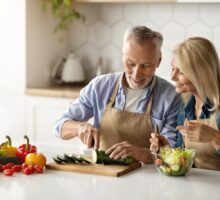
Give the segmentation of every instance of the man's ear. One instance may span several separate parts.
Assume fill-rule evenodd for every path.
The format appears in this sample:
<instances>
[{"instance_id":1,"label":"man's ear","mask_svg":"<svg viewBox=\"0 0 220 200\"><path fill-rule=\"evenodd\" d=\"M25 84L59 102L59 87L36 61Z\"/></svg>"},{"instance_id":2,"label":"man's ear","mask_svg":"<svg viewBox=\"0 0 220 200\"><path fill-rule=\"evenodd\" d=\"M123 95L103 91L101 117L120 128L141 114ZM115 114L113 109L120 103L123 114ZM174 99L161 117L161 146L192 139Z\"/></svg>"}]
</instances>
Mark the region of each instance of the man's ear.
<instances>
[{"instance_id":1,"label":"man's ear","mask_svg":"<svg viewBox=\"0 0 220 200\"><path fill-rule=\"evenodd\" d=\"M157 66L158 68L160 64L162 59L162 53L160 53L160 57L158 61L158 66Z\"/></svg>"}]
</instances>

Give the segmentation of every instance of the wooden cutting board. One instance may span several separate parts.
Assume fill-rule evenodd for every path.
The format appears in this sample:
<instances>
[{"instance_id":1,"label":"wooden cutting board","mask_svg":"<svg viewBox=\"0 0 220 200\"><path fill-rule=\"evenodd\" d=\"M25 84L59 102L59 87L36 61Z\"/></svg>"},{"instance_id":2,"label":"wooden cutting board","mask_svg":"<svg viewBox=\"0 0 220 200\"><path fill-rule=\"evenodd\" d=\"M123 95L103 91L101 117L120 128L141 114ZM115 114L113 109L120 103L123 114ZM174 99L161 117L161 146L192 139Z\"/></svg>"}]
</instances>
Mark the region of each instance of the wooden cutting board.
<instances>
[{"instance_id":1,"label":"wooden cutting board","mask_svg":"<svg viewBox=\"0 0 220 200\"><path fill-rule=\"evenodd\" d=\"M47 169L57 170L66 171L77 172L81 173L94 174L101 175L118 177L123 175L136 169L140 167L141 167L141 163L136 163L128 166L120 165L111 165L93 164L80 164L76 163L72 164L58 164L54 162L50 162L52 163L48 163L46 166Z\"/></svg>"}]
</instances>

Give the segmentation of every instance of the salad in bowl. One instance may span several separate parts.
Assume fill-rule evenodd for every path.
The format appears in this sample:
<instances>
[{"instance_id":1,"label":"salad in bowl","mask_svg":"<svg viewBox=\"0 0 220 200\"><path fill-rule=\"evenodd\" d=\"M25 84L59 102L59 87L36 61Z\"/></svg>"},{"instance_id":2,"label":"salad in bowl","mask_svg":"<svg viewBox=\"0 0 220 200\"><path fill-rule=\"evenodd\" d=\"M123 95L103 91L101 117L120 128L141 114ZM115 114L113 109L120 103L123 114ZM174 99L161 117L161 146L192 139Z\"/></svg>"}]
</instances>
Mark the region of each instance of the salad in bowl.
<instances>
[{"instance_id":1,"label":"salad in bowl","mask_svg":"<svg viewBox=\"0 0 220 200\"><path fill-rule=\"evenodd\" d=\"M160 172L163 174L169 175L172 176L182 176L186 174L191 168L192 167L195 155L195 150L191 149L179 148L172 148L169 146L164 146L166 147L161 147L158 153L153 153L154 163L159 172Z\"/></svg>"}]
</instances>

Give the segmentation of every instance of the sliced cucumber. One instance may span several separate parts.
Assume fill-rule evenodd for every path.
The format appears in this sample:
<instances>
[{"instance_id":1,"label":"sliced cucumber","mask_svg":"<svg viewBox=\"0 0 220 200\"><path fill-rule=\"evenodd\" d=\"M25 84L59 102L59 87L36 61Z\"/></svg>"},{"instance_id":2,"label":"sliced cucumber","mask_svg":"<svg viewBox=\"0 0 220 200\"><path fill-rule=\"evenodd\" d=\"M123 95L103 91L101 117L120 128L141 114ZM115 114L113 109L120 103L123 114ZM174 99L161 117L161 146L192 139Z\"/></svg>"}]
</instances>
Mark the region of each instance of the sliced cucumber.
<instances>
[{"instance_id":1,"label":"sliced cucumber","mask_svg":"<svg viewBox=\"0 0 220 200\"><path fill-rule=\"evenodd\" d=\"M60 160L56 157L51 158L58 164L62 164L64 162Z\"/></svg>"},{"instance_id":2,"label":"sliced cucumber","mask_svg":"<svg viewBox=\"0 0 220 200\"><path fill-rule=\"evenodd\" d=\"M65 156L57 155L57 159L65 163L69 163L71 162L67 160L63 157Z\"/></svg>"},{"instance_id":3,"label":"sliced cucumber","mask_svg":"<svg viewBox=\"0 0 220 200\"><path fill-rule=\"evenodd\" d=\"M85 158L81 156L78 158L83 162L87 164L90 164L91 162Z\"/></svg>"},{"instance_id":4,"label":"sliced cucumber","mask_svg":"<svg viewBox=\"0 0 220 200\"><path fill-rule=\"evenodd\" d=\"M178 164L175 164L170 166L173 171L179 171L180 167Z\"/></svg>"},{"instance_id":5,"label":"sliced cucumber","mask_svg":"<svg viewBox=\"0 0 220 200\"><path fill-rule=\"evenodd\" d=\"M64 159L71 163L75 163L76 161L77 160L73 157L64 153Z\"/></svg>"},{"instance_id":6,"label":"sliced cucumber","mask_svg":"<svg viewBox=\"0 0 220 200\"><path fill-rule=\"evenodd\" d=\"M71 154L71 157L77 161L75 162L82 163L82 160L78 157L79 156L75 154Z\"/></svg>"}]
</instances>

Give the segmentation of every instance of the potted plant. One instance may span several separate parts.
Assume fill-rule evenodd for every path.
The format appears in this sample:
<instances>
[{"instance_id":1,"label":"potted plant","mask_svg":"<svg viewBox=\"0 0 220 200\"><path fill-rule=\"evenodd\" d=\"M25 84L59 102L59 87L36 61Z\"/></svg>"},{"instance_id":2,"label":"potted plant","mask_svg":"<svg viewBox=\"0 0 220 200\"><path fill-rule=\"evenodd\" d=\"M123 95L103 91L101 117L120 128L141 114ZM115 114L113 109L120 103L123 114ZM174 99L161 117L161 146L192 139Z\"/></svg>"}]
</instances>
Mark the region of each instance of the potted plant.
<instances>
[{"instance_id":1,"label":"potted plant","mask_svg":"<svg viewBox=\"0 0 220 200\"><path fill-rule=\"evenodd\" d=\"M53 16L58 19L58 23L55 28L54 31L56 32L59 30L67 30L72 21L82 19L80 20L85 21L85 17L83 14L76 10L76 1L78 0L43 0L43 6L45 10L51 9L52 11Z\"/></svg>"}]
</instances>

